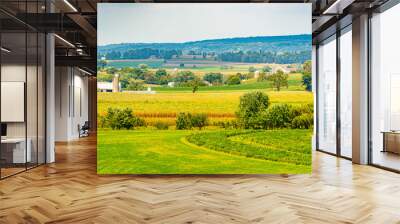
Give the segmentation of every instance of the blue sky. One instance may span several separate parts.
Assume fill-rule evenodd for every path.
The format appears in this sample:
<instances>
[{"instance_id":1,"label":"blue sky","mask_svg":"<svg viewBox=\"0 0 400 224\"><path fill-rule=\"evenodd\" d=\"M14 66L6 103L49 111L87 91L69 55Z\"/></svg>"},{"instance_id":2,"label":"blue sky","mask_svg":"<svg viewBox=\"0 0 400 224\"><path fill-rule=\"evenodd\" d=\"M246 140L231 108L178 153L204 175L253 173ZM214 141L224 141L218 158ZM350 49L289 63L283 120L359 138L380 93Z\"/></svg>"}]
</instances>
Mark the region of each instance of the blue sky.
<instances>
[{"instance_id":1,"label":"blue sky","mask_svg":"<svg viewBox=\"0 0 400 224\"><path fill-rule=\"evenodd\" d=\"M101 45L121 43L144 43L167 42L175 43L208 39L228 38L233 37L264 36L288 35L297 34L311 34L311 4L273 4L251 3L247 4L237 3L208 4L200 3L167 4L143 3L136 4L122 3L100 3L98 6L98 44Z\"/></svg>"}]
</instances>

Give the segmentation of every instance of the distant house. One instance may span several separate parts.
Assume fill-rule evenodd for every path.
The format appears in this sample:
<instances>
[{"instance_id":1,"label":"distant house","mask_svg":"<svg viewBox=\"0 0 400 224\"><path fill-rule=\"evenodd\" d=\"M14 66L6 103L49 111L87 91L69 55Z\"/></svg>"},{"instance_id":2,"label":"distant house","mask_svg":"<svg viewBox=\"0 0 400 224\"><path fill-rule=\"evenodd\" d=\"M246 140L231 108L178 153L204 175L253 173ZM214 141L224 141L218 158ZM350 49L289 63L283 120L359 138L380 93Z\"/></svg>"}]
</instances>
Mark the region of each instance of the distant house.
<instances>
[{"instance_id":1,"label":"distant house","mask_svg":"<svg viewBox=\"0 0 400 224\"><path fill-rule=\"evenodd\" d=\"M100 92L120 92L121 90L121 83L119 81L119 76L120 75L116 74L115 75L112 82L97 82L97 91Z\"/></svg>"},{"instance_id":2,"label":"distant house","mask_svg":"<svg viewBox=\"0 0 400 224\"><path fill-rule=\"evenodd\" d=\"M273 67L272 72L272 73L276 73L279 69L280 70L284 73L289 73L288 69L283 67L283 66L278 65L278 66Z\"/></svg>"},{"instance_id":3,"label":"distant house","mask_svg":"<svg viewBox=\"0 0 400 224\"><path fill-rule=\"evenodd\" d=\"M168 84L168 87L175 87L175 82L168 82L167 86Z\"/></svg>"},{"instance_id":4,"label":"distant house","mask_svg":"<svg viewBox=\"0 0 400 224\"><path fill-rule=\"evenodd\" d=\"M209 82L205 80L203 80L203 83L207 86L212 86L212 83Z\"/></svg>"},{"instance_id":5,"label":"distant house","mask_svg":"<svg viewBox=\"0 0 400 224\"><path fill-rule=\"evenodd\" d=\"M113 90L113 83L111 82L97 82L97 91L100 92L112 92Z\"/></svg>"}]
</instances>

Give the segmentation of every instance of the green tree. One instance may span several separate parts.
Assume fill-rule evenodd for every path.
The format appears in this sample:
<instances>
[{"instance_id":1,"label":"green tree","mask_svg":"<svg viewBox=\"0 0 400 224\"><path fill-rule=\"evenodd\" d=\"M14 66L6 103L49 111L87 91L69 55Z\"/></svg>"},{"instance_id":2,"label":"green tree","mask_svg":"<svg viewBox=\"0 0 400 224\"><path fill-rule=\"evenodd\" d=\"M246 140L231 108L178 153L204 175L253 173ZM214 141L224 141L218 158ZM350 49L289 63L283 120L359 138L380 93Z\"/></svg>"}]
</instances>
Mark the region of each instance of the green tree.
<instances>
[{"instance_id":1,"label":"green tree","mask_svg":"<svg viewBox=\"0 0 400 224\"><path fill-rule=\"evenodd\" d=\"M141 70L145 70L148 69L148 65L146 64L139 64L138 68L143 69Z\"/></svg>"},{"instance_id":2,"label":"green tree","mask_svg":"<svg viewBox=\"0 0 400 224\"><path fill-rule=\"evenodd\" d=\"M198 90L199 86L203 85L202 84L202 82L197 76L195 79L189 82L189 84L192 88L192 93L194 93Z\"/></svg>"},{"instance_id":3,"label":"green tree","mask_svg":"<svg viewBox=\"0 0 400 224\"><path fill-rule=\"evenodd\" d=\"M138 91L145 90L145 88L142 80L140 80L130 79L128 84L126 88L128 90L134 91Z\"/></svg>"},{"instance_id":4,"label":"green tree","mask_svg":"<svg viewBox=\"0 0 400 224\"><path fill-rule=\"evenodd\" d=\"M230 76L229 76L227 80L224 82L228 85L237 85L241 83L240 77L236 75L232 75Z\"/></svg>"},{"instance_id":5,"label":"green tree","mask_svg":"<svg viewBox=\"0 0 400 224\"><path fill-rule=\"evenodd\" d=\"M312 67L311 60L307 60L309 61L305 61L302 66L303 73L310 73L311 75Z\"/></svg>"},{"instance_id":6,"label":"green tree","mask_svg":"<svg viewBox=\"0 0 400 224\"><path fill-rule=\"evenodd\" d=\"M131 108L126 108L122 109L116 108L108 108L107 113L105 117L105 121L109 127L110 127L114 130L115 129L119 130L122 129L127 129L129 130L135 128L133 127L141 126L145 126L145 121L142 119L134 115Z\"/></svg>"},{"instance_id":7,"label":"green tree","mask_svg":"<svg viewBox=\"0 0 400 224\"><path fill-rule=\"evenodd\" d=\"M178 72L178 73L175 78L175 81L179 83L186 83L195 79L195 76L193 72L189 71L182 71Z\"/></svg>"},{"instance_id":8,"label":"green tree","mask_svg":"<svg viewBox=\"0 0 400 224\"><path fill-rule=\"evenodd\" d=\"M122 90L123 89L126 89L129 84L129 80L131 80L125 75L121 75L119 80L121 85Z\"/></svg>"},{"instance_id":9,"label":"green tree","mask_svg":"<svg viewBox=\"0 0 400 224\"><path fill-rule=\"evenodd\" d=\"M97 76L97 80L101 82L112 82L114 75L107 73L99 73Z\"/></svg>"},{"instance_id":10,"label":"green tree","mask_svg":"<svg viewBox=\"0 0 400 224\"><path fill-rule=\"evenodd\" d=\"M303 84L308 92L312 90L312 78L311 71L312 67L310 59L309 61L304 62L303 66L302 67L302 78Z\"/></svg>"},{"instance_id":11,"label":"green tree","mask_svg":"<svg viewBox=\"0 0 400 224\"><path fill-rule=\"evenodd\" d=\"M203 80L204 80L210 83L222 83L223 81L223 74L221 73L216 73L210 72L212 73L208 73L204 75Z\"/></svg>"},{"instance_id":12,"label":"green tree","mask_svg":"<svg viewBox=\"0 0 400 224\"><path fill-rule=\"evenodd\" d=\"M108 67L106 70L107 73L112 74L116 74L119 70L117 68L113 67Z\"/></svg>"},{"instance_id":13,"label":"green tree","mask_svg":"<svg viewBox=\"0 0 400 224\"><path fill-rule=\"evenodd\" d=\"M99 61L99 65L101 66L101 69L104 69L105 66L107 66L107 61L103 59Z\"/></svg>"},{"instance_id":14,"label":"green tree","mask_svg":"<svg viewBox=\"0 0 400 224\"><path fill-rule=\"evenodd\" d=\"M155 75L157 79L161 79L163 77L168 75L167 71L164 69L158 69L155 74Z\"/></svg>"},{"instance_id":15,"label":"green tree","mask_svg":"<svg viewBox=\"0 0 400 224\"><path fill-rule=\"evenodd\" d=\"M191 122L193 127L198 127L199 129L200 130L208 124L208 118L207 114L195 114L191 116Z\"/></svg>"},{"instance_id":16,"label":"green tree","mask_svg":"<svg viewBox=\"0 0 400 224\"><path fill-rule=\"evenodd\" d=\"M268 80L272 81L273 86L278 90L276 91L281 91L279 90L283 87L288 87L288 74L285 74L282 70L278 70L277 72L269 76L268 75Z\"/></svg>"},{"instance_id":17,"label":"green tree","mask_svg":"<svg viewBox=\"0 0 400 224\"><path fill-rule=\"evenodd\" d=\"M267 73L272 71L272 68L269 66L268 65L264 66L261 70L262 72Z\"/></svg>"},{"instance_id":18,"label":"green tree","mask_svg":"<svg viewBox=\"0 0 400 224\"><path fill-rule=\"evenodd\" d=\"M263 128L266 129L272 128L270 129L279 128L290 127L292 119L291 108L292 107L287 104L275 104L270 107L264 112L262 113L261 118L263 124Z\"/></svg>"},{"instance_id":19,"label":"green tree","mask_svg":"<svg viewBox=\"0 0 400 224\"><path fill-rule=\"evenodd\" d=\"M259 72L259 75L257 79L258 82L262 82L266 80L267 80L268 76L267 75L264 71L260 71L262 72Z\"/></svg>"},{"instance_id":20,"label":"green tree","mask_svg":"<svg viewBox=\"0 0 400 224\"><path fill-rule=\"evenodd\" d=\"M269 106L269 99L268 95L260 91L253 92L247 93L241 96L239 105L238 110L236 113L239 121L244 128L261 128L262 126L259 119L261 113L266 110Z\"/></svg>"},{"instance_id":21,"label":"green tree","mask_svg":"<svg viewBox=\"0 0 400 224\"><path fill-rule=\"evenodd\" d=\"M177 115L176 122L176 129L178 130L191 129L193 127L192 124L191 117L193 116L189 113L180 113Z\"/></svg>"},{"instance_id":22,"label":"green tree","mask_svg":"<svg viewBox=\"0 0 400 224\"><path fill-rule=\"evenodd\" d=\"M248 69L248 71L251 73L253 73L257 70L252 66L251 65Z\"/></svg>"},{"instance_id":23,"label":"green tree","mask_svg":"<svg viewBox=\"0 0 400 224\"><path fill-rule=\"evenodd\" d=\"M150 84L157 84L159 83L159 79L155 76L154 72L149 70L144 70L144 77L145 83Z\"/></svg>"}]
</instances>

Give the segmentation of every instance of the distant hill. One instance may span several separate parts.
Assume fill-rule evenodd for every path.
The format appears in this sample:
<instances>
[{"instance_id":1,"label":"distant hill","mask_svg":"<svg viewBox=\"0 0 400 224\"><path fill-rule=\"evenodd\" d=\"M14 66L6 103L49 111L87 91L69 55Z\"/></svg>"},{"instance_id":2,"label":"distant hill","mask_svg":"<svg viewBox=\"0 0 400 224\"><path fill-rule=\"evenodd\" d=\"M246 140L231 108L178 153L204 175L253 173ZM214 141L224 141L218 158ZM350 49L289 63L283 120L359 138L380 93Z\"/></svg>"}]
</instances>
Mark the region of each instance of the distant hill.
<instances>
[{"instance_id":1,"label":"distant hill","mask_svg":"<svg viewBox=\"0 0 400 224\"><path fill-rule=\"evenodd\" d=\"M108 52L115 51L124 52L130 50L146 48L165 50L176 50L189 51L191 50L196 51L213 52L217 53L231 51L237 51L241 50L246 51L256 51L260 50L265 51L282 52L311 51L311 45L312 35L302 35L274 36L241 37L233 38L216 39L196 41L180 43L130 43L112 44L98 47L98 54L104 54Z\"/></svg>"},{"instance_id":2,"label":"distant hill","mask_svg":"<svg viewBox=\"0 0 400 224\"><path fill-rule=\"evenodd\" d=\"M105 56L108 59L137 59L158 58L169 59L177 55L214 55L218 60L225 61L258 62L274 62L276 57L281 58L277 62L283 61L286 62L285 57L289 63L300 63L311 58L311 44L312 36L304 34L302 35L270 36L242 37L204 40L179 43L129 43L113 44L102 46L98 46L98 58Z\"/></svg>"}]
</instances>

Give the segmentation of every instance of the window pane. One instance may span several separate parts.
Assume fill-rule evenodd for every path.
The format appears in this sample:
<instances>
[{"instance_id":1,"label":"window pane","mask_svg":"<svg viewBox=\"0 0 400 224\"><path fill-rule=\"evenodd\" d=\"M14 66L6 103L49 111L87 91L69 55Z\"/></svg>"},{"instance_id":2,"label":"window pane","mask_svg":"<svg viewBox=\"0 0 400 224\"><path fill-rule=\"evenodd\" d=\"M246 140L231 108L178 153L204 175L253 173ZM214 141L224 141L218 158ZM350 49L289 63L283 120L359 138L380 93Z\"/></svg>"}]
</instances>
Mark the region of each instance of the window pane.
<instances>
[{"instance_id":1,"label":"window pane","mask_svg":"<svg viewBox=\"0 0 400 224\"><path fill-rule=\"evenodd\" d=\"M400 21L400 5L397 5L392 8L380 14L375 15L372 19L372 62L371 93L372 97L371 101L372 141L372 163L394 169L400 170L400 112L399 98L400 94L400 70L398 58L398 52L400 52L400 33L393 27L398 27L398 21Z\"/></svg>"},{"instance_id":2,"label":"window pane","mask_svg":"<svg viewBox=\"0 0 400 224\"><path fill-rule=\"evenodd\" d=\"M27 43L28 52L27 71L27 83L26 81L27 89L27 109L27 140L31 151L30 156L30 160L28 163L28 168L33 167L37 165L38 151L38 141L37 137L38 127L38 109L37 105L38 101L37 99L38 97L37 93L38 87L38 69L37 65L38 61L38 48L37 50L38 42L38 36L36 32L28 32L27 35L28 40Z\"/></svg>"},{"instance_id":3,"label":"window pane","mask_svg":"<svg viewBox=\"0 0 400 224\"><path fill-rule=\"evenodd\" d=\"M2 57L1 58L1 120L2 128L1 155L2 177L8 176L25 170L26 161L30 162L30 155L29 144L26 144L26 131L25 108L26 74L26 32L17 32L15 33L1 33L1 42L2 48L7 50L1 50Z\"/></svg>"},{"instance_id":4,"label":"window pane","mask_svg":"<svg viewBox=\"0 0 400 224\"><path fill-rule=\"evenodd\" d=\"M340 40L340 98L340 110L341 132L341 155L351 158L352 156L352 34L351 30L341 35Z\"/></svg>"},{"instance_id":5,"label":"window pane","mask_svg":"<svg viewBox=\"0 0 400 224\"><path fill-rule=\"evenodd\" d=\"M45 163L45 107L45 61L46 57L45 48L45 34L39 33L38 57L39 61L38 66L38 164L42 164Z\"/></svg>"},{"instance_id":6,"label":"window pane","mask_svg":"<svg viewBox=\"0 0 400 224\"><path fill-rule=\"evenodd\" d=\"M320 45L318 51L318 122L318 149L326 151L332 153L336 153L336 44L335 37L332 37L332 39Z\"/></svg>"}]
</instances>

